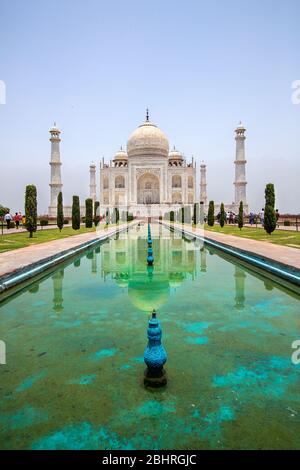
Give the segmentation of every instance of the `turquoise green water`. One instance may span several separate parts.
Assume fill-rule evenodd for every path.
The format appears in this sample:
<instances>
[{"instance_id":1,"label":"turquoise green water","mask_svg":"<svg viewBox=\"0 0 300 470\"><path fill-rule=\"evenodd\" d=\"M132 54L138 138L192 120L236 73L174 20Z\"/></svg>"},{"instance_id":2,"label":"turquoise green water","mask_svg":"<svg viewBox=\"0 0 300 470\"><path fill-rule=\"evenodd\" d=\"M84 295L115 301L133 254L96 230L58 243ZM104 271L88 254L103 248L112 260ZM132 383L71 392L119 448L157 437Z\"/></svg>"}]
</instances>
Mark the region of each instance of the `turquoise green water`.
<instances>
[{"instance_id":1,"label":"turquoise green water","mask_svg":"<svg viewBox=\"0 0 300 470\"><path fill-rule=\"evenodd\" d=\"M192 242L153 225L155 267L152 273L146 269L146 227L123 234L57 270L0 305L0 338L7 343L7 364L0 366L0 448L5 449L222 449L300 448L300 366L291 363L291 342L300 338L299 297L237 264L215 251L204 249ZM152 308L157 308L163 331L163 342L168 354L167 365L168 384L165 389L152 391L143 387L143 357L148 317Z\"/></svg>"}]
</instances>

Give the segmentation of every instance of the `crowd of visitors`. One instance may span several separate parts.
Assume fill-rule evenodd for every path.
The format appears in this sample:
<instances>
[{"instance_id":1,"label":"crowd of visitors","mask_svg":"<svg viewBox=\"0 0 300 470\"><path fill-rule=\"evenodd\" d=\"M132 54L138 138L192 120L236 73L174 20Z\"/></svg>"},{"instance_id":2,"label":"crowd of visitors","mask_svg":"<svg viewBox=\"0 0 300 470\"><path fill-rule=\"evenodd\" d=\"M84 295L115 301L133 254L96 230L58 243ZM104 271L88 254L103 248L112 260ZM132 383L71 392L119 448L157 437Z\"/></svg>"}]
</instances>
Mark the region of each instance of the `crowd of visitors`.
<instances>
[{"instance_id":1,"label":"crowd of visitors","mask_svg":"<svg viewBox=\"0 0 300 470\"><path fill-rule=\"evenodd\" d=\"M15 215L11 215L10 212L7 212L4 216L4 220L8 229L10 229L12 224L11 224L13 221L15 226L18 230L20 226L21 225L25 225L26 219L25 221L25 216L23 216L21 212L16 212Z\"/></svg>"}]
</instances>

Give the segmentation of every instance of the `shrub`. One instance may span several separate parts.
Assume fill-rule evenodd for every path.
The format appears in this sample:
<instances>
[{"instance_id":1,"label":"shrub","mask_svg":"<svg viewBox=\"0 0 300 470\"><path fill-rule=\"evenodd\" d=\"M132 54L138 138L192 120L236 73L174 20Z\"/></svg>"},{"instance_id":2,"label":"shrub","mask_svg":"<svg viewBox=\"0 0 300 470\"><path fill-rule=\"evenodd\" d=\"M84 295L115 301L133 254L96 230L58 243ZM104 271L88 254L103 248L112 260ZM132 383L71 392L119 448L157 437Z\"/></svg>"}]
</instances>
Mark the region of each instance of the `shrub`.
<instances>
[{"instance_id":1,"label":"shrub","mask_svg":"<svg viewBox=\"0 0 300 470\"><path fill-rule=\"evenodd\" d=\"M49 224L49 220L45 218L41 218L43 219L40 219L40 225L41 227L46 226Z\"/></svg>"},{"instance_id":2,"label":"shrub","mask_svg":"<svg viewBox=\"0 0 300 470\"><path fill-rule=\"evenodd\" d=\"M127 222L129 222L133 220L134 219L133 214L129 213L127 215Z\"/></svg>"},{"instance_id":3,"label":"shrub","mask_svg":"<svg viewBox=\"0 0 300 470\"><path fill-rule=\"evenodd\" d=\"M61 233L64 223L63 206L63 201L62 192L59 192L57 199L57 225Z\"/></svg>"},{"instance_id":4,"label":"shrub","mask_svg":"<svg viewBox=\"0 0 300 470\"><path fill-rule=\"evenodd\" d=\"M34 185L27 185L26 187L25 198L25 206L26 228L29 233L29 237L32 238L33 236L33 232L36 232L37 228L37 193L36 186Z\"/></svg>"},{"instance_id":5,"label":"shrub","mask_svg":"<svg viewBox=\"0 0 300 470\"><path fill-rule=\"evenodd\" d=\"M74 197L73 195L72 210L72 226L73 230L79 230L80 228L80 206L79 197L75 195Z\"/></svg>"},{"instance_id":6,"label":"shrub","mask_svg":"<svg viewBox=\"0 0 300 470\"><path fill-rule=\"evenodd\" d=\"M292 223L288 220L284 220L284 221L283 225L286 226L290 226L291 224Z\"/></svg>"},{"instance_id":7,"label":"shrub","mask_svg":"<svg viewBox=\"0 0 300 470\"><path fill-rule=\"evenodd\" d=\"M14 221L10 221L10 227L11 229L15 228L15 222Z\"/></svg>"},{"instance_id":8,"label":"shrub","mask_svg":"<svg viewBox=\"0 0 300 470\"><path fill-rule=\"evenodd\" d=\"M207 221L209 226L214 226L214 219L215 221L214 212L214 201L210 201L209 204Z\"/></svg>"},{"instance_id":9,"label":"shrub","mask_svg":"<svg viewBox=\"0 0 300 470\"><path fill-rule=\"evenodd\" d=\"M65 225L69 224L69 220L68 219L64 219L63 224Z\"/></svg>"}]
</instances>

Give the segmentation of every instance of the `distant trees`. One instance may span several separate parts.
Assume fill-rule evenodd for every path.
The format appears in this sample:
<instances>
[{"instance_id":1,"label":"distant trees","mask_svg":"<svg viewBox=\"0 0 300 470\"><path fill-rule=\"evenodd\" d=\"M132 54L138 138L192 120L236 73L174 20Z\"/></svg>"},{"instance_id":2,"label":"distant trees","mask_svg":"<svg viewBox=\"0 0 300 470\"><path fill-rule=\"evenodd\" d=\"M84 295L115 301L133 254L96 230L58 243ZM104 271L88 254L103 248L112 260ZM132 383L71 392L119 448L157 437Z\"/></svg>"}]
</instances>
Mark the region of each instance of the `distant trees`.
<instances>
[{"instance_id":1,"label":"distant trees","mask_svg":"<svg viewBox=\"0 0 300 470\"><path fill-rule=\"evenodd\" d=\"M93 201L91 198L87 198L85 201L85 224L86 228L92 228L93 224Z\"/></svg>"},{"instance_id":2,"label":"distant trees","mask_svg":"<svg viewBox=\"0 0 300 470\"><path fill-rule=\"evenodd\" d=\"M207 221L209 226L214 226L215 217L214 216L214 201L210 201L209 203L208 214Z\"/></svg>"},{"instance_id":3,"label":"distant trees","mask_svg":"<svg viewBox=\"0 0 300 470\"><path fill-rule=\"evenodd\" d=\"M57 225L60 231L62 230L64 224L63 205L63 199L62 192L59 192L57 199Z\"/></svg>"},{"instance_id":4,"label":"distant trees","mask_svg":"<svg viewBox=\"0 0 300 470\"><path fill-rule=\"evenodd\" d=\"M266 185L265 192L265 201L264 222L264 227L267 233L270 234L274 231L276 227L276 223L275 200L275 193L274 184L270 183Z\"/></svg>"},{"instance_id":5,"label":"distant trees","mask_svg":"<svg viewBox=\"0 0 300 470\"><path fill-rule=\"evenodd\" d=\"M37 228L37 193L36 186L34 185L27 185L26 187L25 198L25 210L26 224L26 228L29 233L29 237L32 238L33 236L33 232L36 232Z\"/></svg>"},{"instance_id":6,"label":"distant trees","mask_svg":"<svg viewBox=\"0 0 300 470\"><path fill-rule=\"evenodd\" d=\"M6 207L5 207L0 204L0 217L5 217L3 216L7 213L10 213L10 209Z\"/></svg>"},{"instance_id":7,"label":"distant trees","mask_svg":"<svg viewBox=\"0 0 300 470\"><path fill-rule=\"evenodd\" d=\"M241 230L243 226L243 224L244 214L243 203L241 200L239 207L238 220L238 226Z\"/></svg>"},{"instance_id":8,"label":"distant trees","mask_svg":"<svg viewBox=\"0 0 300 470\"><path fill-rule=\"evenodd\" d=\"M99 201L95 201L94 208L94 223L96 227L99 224L100 220L100 203Z\"/></svg>"},{"instance_id":9,"label":"distant trees","mask_svg":"<svg viewBox=\"0 0 300 470\"><path fill-rule=\"evenodd\" d=\"M223 227L225 223L226 216L225 215L224 203L221 203L220 212L220 220L219 222L221 227Z\"/></svg>"},{"instance_id":10,"label":"distant trees","mask_svg":"<svg viewBox=\"0 0 300 470\"><path fill-rule=\"evenodd\" d=\"M73 230L79 230L80 228L80 206L79 197L75 195L73 196L72 209L72 226Z\"/></svg>"}]
</instances>

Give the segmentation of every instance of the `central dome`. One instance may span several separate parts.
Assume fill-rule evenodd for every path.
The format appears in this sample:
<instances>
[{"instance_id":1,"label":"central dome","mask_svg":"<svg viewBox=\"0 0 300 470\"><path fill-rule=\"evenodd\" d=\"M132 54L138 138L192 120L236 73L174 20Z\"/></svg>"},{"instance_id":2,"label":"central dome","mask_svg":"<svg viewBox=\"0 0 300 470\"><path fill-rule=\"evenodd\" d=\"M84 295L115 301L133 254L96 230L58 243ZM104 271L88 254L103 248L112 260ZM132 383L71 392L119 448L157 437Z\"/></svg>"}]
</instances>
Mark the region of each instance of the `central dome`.
<instances>
[{"instance_id":1,"label":"central dome","mask_svg":"<svg viewBox=\"0 0 300 470\"><path fill-rule=\"evenodd\" d=\"M154 124L150 122L147 117L147 120L134 131L130 136L127 143L127 149L128 157L137 156L153 156L168 157L169 151L169 142L165 134Z\"/></svg>"}]
</instances>

